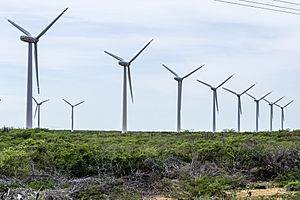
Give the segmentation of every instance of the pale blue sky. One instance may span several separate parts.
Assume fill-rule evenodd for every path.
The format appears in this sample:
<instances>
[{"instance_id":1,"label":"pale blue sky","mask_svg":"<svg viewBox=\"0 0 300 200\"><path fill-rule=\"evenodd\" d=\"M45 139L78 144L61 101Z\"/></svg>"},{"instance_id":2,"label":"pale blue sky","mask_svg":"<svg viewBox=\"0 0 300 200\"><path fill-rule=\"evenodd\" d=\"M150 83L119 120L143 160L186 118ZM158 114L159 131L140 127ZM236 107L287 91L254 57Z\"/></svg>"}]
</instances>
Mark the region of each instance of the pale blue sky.
<instances>
[{"instance_id":1,"label":"pale blue sky","mask_svg":"<svg viewBox=\"0 0 300 200\"><path fill-rule=\"evenodd\" d=\"M163 0L130 0L126 1L116 0L107 1L101 0L54 0L50 1L24 0L0 1L0 37L1 47L0 72L2 76L0 80L0 125L19 127L25 127L25 105L27 61L27 45L19 40L21 33L7 22L6 18L11 19L36 35L65 8L70 8L61 19L39 40L39 56L41 95L38 97L34 78L34 96L41 100L49 98L52 100L42 106L41 126L53 129L66 129L70 127L70 108L60 99L65 98L73 103L87 101L75 109L75 129L121 130L122 68L118 66L115 60L103 53L104 49L126 58L130 58L153 37L154 41L132 65L132 77L135 103L128 106L128 130L175 130L176 124L177 83L173 80L173 76L160 65L164 63L180 74L185 74L203 64L207 65L183 82L182 128L189 130L212 130L212 94L210 89L196 82L199 79L215 85L222 81L231 74L236 73L235 77L225 86L233 90L241 91L254 83L258 83L250 92L257 97L274 90L268 99L272 101L285 95L282 105L295 98L295 103L286 109L286 119L285 126L294 129L299 128L298 123L300 78L299 60L300 46L300 16L228 5L209 0ZM219 90L219 98L220 110L217 121L217 130L236 128L236 97L223 90ZM255 130L255 103L245 95L242 100L243 105L242 130ZM269 127L269 106L262 101L261 108L260 128L266 131ZM280 129L280 110L275 108L273 129ZM274 2L271 0L264 0L264 2Z\"/></svg>"}]
</instances>

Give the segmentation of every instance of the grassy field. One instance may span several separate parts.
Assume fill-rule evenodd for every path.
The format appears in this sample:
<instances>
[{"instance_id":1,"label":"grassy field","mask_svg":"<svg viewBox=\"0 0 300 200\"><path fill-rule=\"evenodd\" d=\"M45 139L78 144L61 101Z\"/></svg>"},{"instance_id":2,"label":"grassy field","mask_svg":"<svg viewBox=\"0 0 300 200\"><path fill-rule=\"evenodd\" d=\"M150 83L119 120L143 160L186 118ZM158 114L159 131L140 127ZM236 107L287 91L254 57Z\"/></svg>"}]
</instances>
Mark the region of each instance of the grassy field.
<instances>
[{"instance_id":1,"label":"grassy field","mask_svg":"<svg viewBox=\"0 0 300 200\"><path fill-rule=\"evenodd\" d=\"M267 198L272 199L282 196L287 199L300 199L300 131L287 132L235 133L230 132L213 134L189 132L179 133L134 133L122 134L115 132L103 132L81 131L71 133L67 131L52 131L44 129L22 130L17 129L0 133L0 197L15 196L20 195L25 199L57 199L150 199L157 196L162 196L177 199L208 199L212 197L216 199L240 199L239 192L250 190L277 188L287 191L283 194L276 194Z\"/></svg>"}]
</instances>

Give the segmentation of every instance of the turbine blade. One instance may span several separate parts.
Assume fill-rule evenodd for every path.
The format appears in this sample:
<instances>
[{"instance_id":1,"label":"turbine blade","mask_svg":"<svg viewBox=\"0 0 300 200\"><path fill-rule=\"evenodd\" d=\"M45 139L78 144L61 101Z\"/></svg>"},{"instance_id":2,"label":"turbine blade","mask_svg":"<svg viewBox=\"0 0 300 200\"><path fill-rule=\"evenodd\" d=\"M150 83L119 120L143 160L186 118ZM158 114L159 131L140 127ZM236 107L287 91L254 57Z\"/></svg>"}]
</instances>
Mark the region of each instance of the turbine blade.
<instances>
[{"instance_id":1,"label":"turbine blade","mask_svg":"<svg viewBox=\"0 0 300 200\"><path fill-rule=\"evenodd\" d=\"M248 93L246 93L248 96L255 100L256 100L256 98Z\"/></svg>"},{"instance_id":2,"label":"turbine blade","mask_svg":"<svg viewBox=\"0 0 300 200\"><path fill-rule=\"evenodd\" d=\"M243 92L240 94L242 95L246 93L247 92L257 84L254 84L251 86Z\"/></svg>"},{"instance_id":3,"label":"turbine blade","mask_svg":"<svg viewBox=\"0 0 300 200\"><path fill-rule=\"evenodd\" d=\"M239 113L242 114L242 105L241 98L240 96L238 100L239 108Z\"/></svg>"},{"instance_id":4,"label":"turbine blade","mask_svg":"<svg viewBox=\"0 0 300 200\"><path fill-rule=\"evenodd\" d=\"M283 105L284 108L288 106L289 105L295 101L293 100L291 101L284 106Z\"/></svg>"},{"instance_id":5,"label":"turbine blade","mask_svg":"<svg viewBox=\"0 0 300 200\"><path fill-rule=\"evenodd\" d=\"M37 37L37 39L38 39L45 34L52 25L63 15L68 8L67 8L58 16L44 29Z\"/></svg>"},{"instance_id":6,"label":"turbine blade","mask_svg":"<svg viewBox=\"0 0 300 200\"><path fill-rule=\"evenodd\" d=\"M203 65L199 67L188 74L181 79L184 79L186 78L197 71L203 67L205 65Z\"/></svg>"},{"instance_id":7,"label":"turbine blade","mask_svg":"<svg viewBox=\"0 0 300 200\"><path fill-rule=\"evenodd\" d=\"M128 78L130 90L131 97L132 103L134 103L133 96L132 84L131 77L130 67L128 65Z\"/></svg>"},{"instance_id":8,"label":"turbine blade","mask_svg":"<svg viewBox=\"0 0 300 200\"><path fill-rule=\"evenodd\" d=\"M177 73L176 73L165 65L163 64L161 65L164 67L174 75L177 77L179 77Z\"/></svg>"},{"instance_id":9,"label":"turbine blade","mask_svg":"<svg viewBox=\"0 0 300 200\"><path fill-rule=\"evenodd\" d=\"M222 87L223 89L235 95L237 95L237 93L231 90L224 87Z\"/></svg>"},{"instance_id":10,"label":"turbine blade","mask_svg":"<svg viewBox=\"0 0 300 200\"><path fill-rule=\"evenodd\" d=\"M86 101L82 101L82 102L75 104L74 107L75 107L85 102Z\"/></svg>"},{"instance_id":11,"label":"turbine blade","mask_svg":"<svg viewBox=\"0 0 300 200\"><path fill-rule=\"evenodd\" d=\"M182 82L179 82L178 80L178 100L177 105L178 103L177 107L178 105L178 109L179 115L181 113L182 101Z\"/></svg>"},{"instance_id":12,"label":"turbine blade","mask_svg":"<svg viewBox=\"0 0 300 200\"><path fill-rule=\"evenodd\" d=\"M272 93L272 91L268 93L259 99L259 101L263 99Z\"/></svg>"},{"instance_id":13,"label":"turbine blade","mask_svg":"<svg viewBox=\"0 0 300 200\"><path fill-rule=\"evenodd\" d=\"M36 105L36 106L34 117L35 120L37 112L38 108L38 105Z\"/></svg>"},{"instance_id":14,"label":"turbine blade","mask_svg":"<svg viewBox=\"0 0 300 200\"><path fill-rule=\"evenodd\" d=\"M220 84L217 88L221 87L223 84L224 84L235 75L233 73L232 75Z\"/></svg>"},{"instance_id":15,"label":"turbine blade","mask_svg":"<svg viewBox=\"0 0 300 200\"><path fill-rule=\"evenodd\" d=\"M257 116L259 119L260 114L259 109L259 102L257 105Z\"/></svg>"},{"instance_id":16,"label":"turbine blade","mask_svg":"<svg viewBox=\"0 0 300 200\"><path fill-rule=\"evenodd\" d=\"M271 102L264 98L263 99L264 101L270 104L271 104Z\"/></svg>"},{"instance_id":17,"label":"turbine blade","mask_svg":"<svg viewBox=\"0 0 300 200\"><path fill-rule=\"evenodd\" d=\"M137 55L132 58L129 62L129 65L143 52L150 44L153 40L152 38L150 41L151 42L148 42L144 48L139 51Z\"/></svg>"},{"instance_id":18,"label":"turbine blade","mask_svg":"<svg viewBox=\"0 0 300 200\"><path fill-rule=\"evenodd\" d=\"M214 93L215 91L215 102L217 110L218 113L219 110L218 99L217 92L215 89Z\"/></svg>"},{"instance_id":19,"label":"turbine blade","mask_svg":"<svg viewBox=\"0 0 300 200\"><path fill-rule=\"evenodd\" d=\"M40 103L40 105L49 101L51 99L48 99L43 101Z\"/></svg>"},{"instance_id":20,"label":"turbine blade","mask_svg":"<svg viewBox=\"0 0 300 200\"><path fill-rule=\"evenodd\" d=\"M272 121L274 117L273 114L273 104L271 107L271 119Z\"/></svg>"},{"instance_id":21,"label":"turbine blade","mask_svg":"<svg viewBox=\"0 0 300 200\"><path fill-rule=\"evenodd\" d=\"M36 78L37 84L38 94L40 94L40 89L39 80L38 65L38 47L37 43L34 43L34 55L35 59L36 73Z\"/></svg>"},{"instance_id":22,"label":"turbine blade","mask_svg":"<svg viewBox=\"0 0 300 200\"><path fill-rule=\"evenodd\" d=\"M72 107L74 106L71 104L71 103L64 99L61 99L64 101Z\"/></svg>"},{"instance_id":23,"label":"turbine blade","mask_svg":"<svg viewBox=\"0 0 300 200\"><path fill-rule=\"evenodd\" d=\"M276 103L274 103L274 105L280 108L284 108L283 107Z\"/></svg>"},{"instance_id":24,"label":"turbine blade","mask_svg":"<svg viewBox=\"0 0 300 200\"><path fill-rule=\"evenodd\" d=\"M31 98L36 102L34 103L38 104L37 100L33 97Z\"/></svg>"},{"instance_id":25,"label":"turbine blade","mask_svg":"<svg viewBox=\"0 0 300 200\"><path fill-rule=\"evenodd\" d=\"M7 19L9 23L10 23L22 32L28 36L32 36L31 35L28 31L17 24L12 21L8 19Z\"/></svg>"},{"instance_id":26,"label":"turbine blade","mask_svg":"<svg viewBox=\"0 0 300 200\"><path fill-rule=\"evenodd\" d=\"M274 104L278 103L278 102L284 98L284 96L282 97L273 103Z\"/></svg>"},{"instance_id":27,"label":"turbine blade","mask_svg":"<svg viewBox=\"0 0 300 200\"><path fill-rule=\"evenodd\" d=\"M115 55L107 51L104 51L105 53L120 61L124 61L123 60L122 58Z\"/></svg>"},{"instance_id":28,"label":"turbine blade","mask_svg":"<svg viewBox=\"0 0 300 200\"><path fill-rule=\"evenodd\" d=\"M211 88L213 88L211 85L200 80L196 80L199 82Z\"/></svg>"}]
</instances>

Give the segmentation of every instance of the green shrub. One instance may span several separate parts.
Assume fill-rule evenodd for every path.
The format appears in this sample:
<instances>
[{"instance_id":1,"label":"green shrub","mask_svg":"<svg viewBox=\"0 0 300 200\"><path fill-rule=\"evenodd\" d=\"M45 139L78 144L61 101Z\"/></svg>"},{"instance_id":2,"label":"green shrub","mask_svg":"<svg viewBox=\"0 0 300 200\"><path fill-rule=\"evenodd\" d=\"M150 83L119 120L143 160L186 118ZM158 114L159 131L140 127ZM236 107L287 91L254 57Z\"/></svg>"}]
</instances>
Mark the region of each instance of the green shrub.
<instances>
[{"instance_id":1,"label":"green shrub","mask_svg":"<svg viewBox=\"0 0 300 200\"><path fill-rule=\"evenodd\" d=\"M300 181L296 181L294 182L290 182L286 185L283 187L288 191L300 191Z\"/></svg>"},{"instance_id":2,"label":"green shrub","mask_svg":"<svg viewBox=\"0 0 300 200\"><path fill-rule=\"evenodd\" d=\"M282 187L286 185L290 182L295 182L300 180L300 169L299 169L297 170L296 170L292 172L281 174L280 174L273 180L277 183Z\"/></svg>"},{"instance_id":3,"label":"green shrub","mask_svg":"<svg viewBox=\"0 0 300 200\"><path fill-rule=\"evenodd\" d=\"M104 196L108 197L105 194L102 194L100 188L96 186L93 186L89 187L81 191L73 197L77 198L75 199L86 200L92 200L103 199L107 199L103 197L106 197Z\"/></svg>"},{"instance_id":4,"label":"green shrub","mask_svg":"<svg viewBox=\"0 0 300 200\"><path fill-rule=\"evenodd\" d=\"M204 177L195 178L197 179L184 180L183 185L184 189L190 194L192 198L204 196L208 196L210 197L214 196L221 197L225 197L226 195L224 191L226 187L230 182L229 180L223 177L214 177L202 176Z\"/></svg>"},{"instance_id":5,"label":"green shrub","mask_svg":"<svg viewBox=\"0 0 300 200\"><path fill-rule=\"evenodd\" d=\"M0 159L0 174L2 174L10 177L14 177L18 178L30 174L31 170L31 164L32 162L30 158L29 153L21 149L20 150L12 148L9 148L2 151L1 150Z\"/></svg>"},{"instance_id":6,"label":"green shrub","mask_svg":"<svg viewBox=\"0 0 300 200\"><path fill-rule=\"evenodd\" d=\"M119 200L138 200L142 199L141 195L138 194L138 193L130 191L125 187L123 186L116 186L118 187L114 187L111 194L109 196L110 198L108 199Z\"/></svg>"},{"instance_id":7,"label":"green shrub","mask_svg":"<svg viewBox=\"0 0 300 200\"><path fill-rule=\"evenodd\" d=\"M55 181L48 179L43 179L41 180L33 180L28 183L28 187L34 190L40 190L55 189L57 184L56 185Z\"/></svg>"}]
</instances>

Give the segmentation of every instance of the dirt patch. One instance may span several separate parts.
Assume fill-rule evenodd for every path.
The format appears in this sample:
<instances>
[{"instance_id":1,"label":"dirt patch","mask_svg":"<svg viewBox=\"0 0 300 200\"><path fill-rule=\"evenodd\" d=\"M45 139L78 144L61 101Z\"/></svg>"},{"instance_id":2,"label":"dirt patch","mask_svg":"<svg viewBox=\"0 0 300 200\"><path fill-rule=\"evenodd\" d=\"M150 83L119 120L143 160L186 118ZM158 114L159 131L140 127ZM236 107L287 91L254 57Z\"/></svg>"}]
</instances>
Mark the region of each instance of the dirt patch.
<instances>
[{"instance_id":1,"label":"dirt patch","mask_svg":"<svg viewBox=\"0 0 300 200\"><path fill-rule=\"evenodd\" d=\"M266 197L278 195L290 195L295 193L296 192L291 192L287 191L282 188L269 188L265 189L259 189L243 190L236 193L237 197L240 198L249 197L250 194L251 196L252 197Z\"/></svg>"},{"instance_id":2,"label":"dirt patch","mask_svg":"<svg viewBox=\"0 0 300 200\"><path fill-rule=\"evenodd\" d=\"M173 200L175 199L163 197L159 196L155 197L154 197L150 200Z\"/></svg>"}]
</instances>

